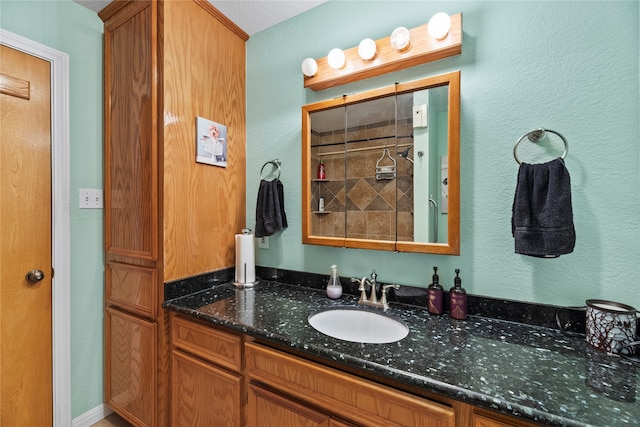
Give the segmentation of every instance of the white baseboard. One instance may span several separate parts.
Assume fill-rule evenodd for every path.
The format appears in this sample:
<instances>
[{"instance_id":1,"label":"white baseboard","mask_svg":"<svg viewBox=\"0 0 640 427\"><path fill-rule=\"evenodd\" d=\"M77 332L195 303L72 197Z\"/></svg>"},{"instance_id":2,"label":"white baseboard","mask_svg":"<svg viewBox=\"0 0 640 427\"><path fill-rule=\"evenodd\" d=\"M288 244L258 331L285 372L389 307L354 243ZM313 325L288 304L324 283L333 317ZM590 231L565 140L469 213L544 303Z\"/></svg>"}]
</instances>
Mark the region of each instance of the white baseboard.
<instances>
[{"instance_id":1,"label":"white baseboard","mask_svg":"<svg viewBox=\"0 0 640 427\"><path fill-rule=\"evenodd\" d=\"M72 427L89 427L110 415L113 411L103 404L94 408L87 412L72 420Z\"/></svg>"}]
</instances>

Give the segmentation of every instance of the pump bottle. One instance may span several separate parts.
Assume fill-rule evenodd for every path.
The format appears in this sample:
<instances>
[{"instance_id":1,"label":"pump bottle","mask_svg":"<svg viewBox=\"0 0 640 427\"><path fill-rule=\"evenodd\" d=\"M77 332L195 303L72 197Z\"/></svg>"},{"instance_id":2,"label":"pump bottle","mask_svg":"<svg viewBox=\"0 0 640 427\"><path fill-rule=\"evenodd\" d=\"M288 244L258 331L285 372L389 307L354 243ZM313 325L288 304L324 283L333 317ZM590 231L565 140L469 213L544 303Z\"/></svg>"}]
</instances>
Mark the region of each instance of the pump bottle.
<instances>
[{"instance_id":1,"label":"pump bottle","mask_svg":"<svg viewBox=\"0 0 640 427\"><path fill-rule=\"evenodd\" d=\"M429 313L434 314L440 315L444 312L443 301L443 288L439 281L439 277L437 273L438 268L435 266L433 267L434 273L432 277L432 283L427 287L428 295L428 309Z\"/></svg>"},{"instance_id":2,"label":"pump bottle","mask_svg":"<svg viewBox=\"0 0 640 427\"><path fill-rule=\"evenodd\" d=\"M455 319L460 320L465 320L467 317L467 295L465 289L461 287L461 280L459 276L460 269L455 269L456 276L454 280L454 286L450 290L450 316Z\"/></svg>"},{"instance_id":3,"label":"pump bottle","mask_svg":"<svg viewBox=\"0 0 640 427\"><path fill-rule=\"evenodd\" d=\"M331 265L331 273L326 290L327 296L332 299L336 299L341 297L342 293L342 287L338 276L337 269L337 265Z\"/></svg>"},{"instance_id":4,"label":"pump bottle","mask_svg":"<svg viewBox=\"0 0 640 427\"><path fill-rule=\"evenodd\" d=\"M318 167L317 174L317 178L322 180L326 179L326 170L325 165L323 160L320 160Z\"/></svg>"}]
</instances>

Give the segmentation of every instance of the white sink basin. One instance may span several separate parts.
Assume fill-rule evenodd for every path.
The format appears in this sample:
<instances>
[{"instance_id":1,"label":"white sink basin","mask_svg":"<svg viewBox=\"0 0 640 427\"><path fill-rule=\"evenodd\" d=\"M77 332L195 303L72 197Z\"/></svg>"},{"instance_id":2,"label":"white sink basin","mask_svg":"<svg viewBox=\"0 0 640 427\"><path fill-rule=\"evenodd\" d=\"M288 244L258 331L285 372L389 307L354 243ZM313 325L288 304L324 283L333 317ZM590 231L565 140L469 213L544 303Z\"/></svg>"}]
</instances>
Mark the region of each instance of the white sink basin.
<instances>
[{"instance_id":1,"label":"white sink basin","mask_svg":"<svg viewBox=\"0 0 640 427\"><path fill-rule=\"evenodd\" d=\"M314 314L308 317L308 321L311 326L323 334L342 340L352 342L382 344L396 342L406 337L409 332L408 326L402 322L386 315L369 311L343 308L344 309L331 309Z\"/></svg>"}]
</instances>

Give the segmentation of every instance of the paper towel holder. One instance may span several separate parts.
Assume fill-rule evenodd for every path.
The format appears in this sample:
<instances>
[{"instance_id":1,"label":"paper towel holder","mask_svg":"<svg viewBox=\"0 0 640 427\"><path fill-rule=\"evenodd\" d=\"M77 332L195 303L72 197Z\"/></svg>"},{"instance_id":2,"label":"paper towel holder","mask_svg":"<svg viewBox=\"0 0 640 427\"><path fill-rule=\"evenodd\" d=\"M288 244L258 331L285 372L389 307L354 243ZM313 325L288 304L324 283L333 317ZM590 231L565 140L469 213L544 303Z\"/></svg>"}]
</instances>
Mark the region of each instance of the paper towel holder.
<instances>
[{"instance_id":1,"label":"paper towel holder","mask_svg":"<svg viewBox=\"0 0 640 427\"><path fill-rule=\"evenodd\" d=\"M233 283L236 288L252 288L259 283L259 278L254 275L254 280L249 282L242 282L238 280L239 273L239 269L245 269L240 271L242 272L241 277L245 279L247 278L247 264L239 265L238 262L238 254L236 248L236 275L235 279L236 279ZM241 230L243 235L250 235L252 230L247 228Z\"/></svg>"}]
</instances>

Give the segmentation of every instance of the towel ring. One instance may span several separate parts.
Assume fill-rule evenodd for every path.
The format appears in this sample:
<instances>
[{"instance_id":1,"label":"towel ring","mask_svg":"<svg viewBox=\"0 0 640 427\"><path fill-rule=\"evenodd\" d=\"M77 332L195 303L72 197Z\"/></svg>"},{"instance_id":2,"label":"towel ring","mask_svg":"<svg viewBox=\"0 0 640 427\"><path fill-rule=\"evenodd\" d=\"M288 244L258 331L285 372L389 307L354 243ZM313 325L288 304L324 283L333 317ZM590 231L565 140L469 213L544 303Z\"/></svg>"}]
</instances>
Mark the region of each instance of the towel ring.
<instances>
[{"instance_id":1,"label":"towel ring","mask_svg":"<svg viewBox=\"0 0 640 427\"><path fill-rule=\"evenodd\" d=\"M278 179L280 178L281 170L281 161L278 159L274 159L264 163L260 171L260 177L262 181L264 179L262 175L264 168L269 164L273 165L278 168L277 169L278 174L276 175L278 176L273 179ZM272 172L270 173L273 173L273 169Z\"/></svg>"},{"instance_id":2,"label":"towel ring","mask_svg":"<svg viewBox=\"0 0 640 427\"><path fill-rule=\"evenodd\" d=\"M513 154L515 159L518 164L521 164L521 162L517 155L517 149L520 143L526 138L530 141L536 143L541 141L545 137L547 132L550 132L557 135L563 142L564 146L564 150L560 158L563 160L568 152L568 143L566 139L558 132L550 129L539 128L528 132L521 137L516 143L513 150Z\"/></svg>"}]
</instances>

